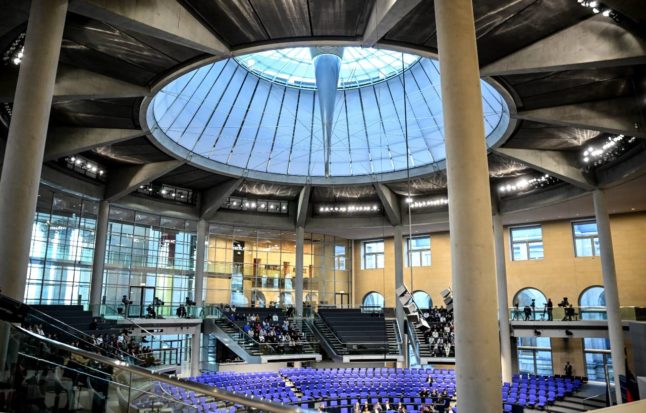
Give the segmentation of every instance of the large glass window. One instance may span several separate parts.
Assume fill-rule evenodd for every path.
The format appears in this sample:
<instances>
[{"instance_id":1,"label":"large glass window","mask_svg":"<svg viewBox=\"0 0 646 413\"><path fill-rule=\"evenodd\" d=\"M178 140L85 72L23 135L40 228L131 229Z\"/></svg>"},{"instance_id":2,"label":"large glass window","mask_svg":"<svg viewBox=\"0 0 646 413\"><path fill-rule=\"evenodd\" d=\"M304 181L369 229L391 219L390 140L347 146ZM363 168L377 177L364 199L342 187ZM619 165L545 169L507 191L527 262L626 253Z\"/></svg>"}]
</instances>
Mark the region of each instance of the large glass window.
<instances>
[{"instance_id":1,"label":"large glass window","mask_svg":"<svg viewBox=\"0 0 646 413\"><path fill-rule=\"evenodd\" d=\"M371 241L365 241L362 246L363 252L362 265L362 269L377 269L384 268L384 240L373 240Z\"/></svg>"},{"instance_id":2,"label":"large glass window","mask_svg":"<svg viewBox=\"0 0 646 413\"><path fill-rule=\"evenodd\" d=\"M362 307L367 308L365 309L371 310L380 309L384 307L385 300L382 294L375 292L370 292L363 297L362 303Z\"/></svg>"},{"instance_id":3,"label":"large glass window","mask_svg":"<svg viewBox=\"0 0 646 413\"><path fill-rule=\"evenodd\" d=\"M611 382L613 381L612 362L610 352L610 346L609 339L605 338L584 338L584 349L586 369L586 374L590 380L605 382L605 366L608 367ZM584 290L579 298L580 314L581 319L590 320L603 320L607 318L606 309L605 293L603 287L599 286L593 286Z\"/></svg>"},{"instance_id":4,"label":"large glass window","mask_svg":"<svg viewBox=\"0 0 646 413\"><path fill-rule=\"evenodd\" d=\"M185 302L186 297L193 299L193 286L195 270L196 226L195 222L149 214L111 206L109 216L103 294L106 305L111 308L120 308L122 295L130 296L133 288L149 287L147 291L165 302L165 307L160 309L161 315L171 315L179 304ZM150 304L149 297L145 296L144 302L134 302L130 309L130 314L140 314L144 307Z\"/></svg>"},{"instance_id":5,"label":"large glass window","mask_svg":"<svg viewBox=\"0 0 646 413\"><path fill-rule=\"evenodd\" d=\"M431 249L430 251L431 241L430 236L419 236L421 237L406 238L406 266L412 267L427 266L431 266Z\"/></svg>"},{"instance_id":6,"label":"large glass window","mask_svg":"<svg viewBox=\"0 0 646 413\"><path fill-rule=\"evenodd\" d=\"M583 291L579 299L580 314L580 318L586 320L604 320L607 318L606 309L606 304L604 288L600 286L592 286Z\"/></svg>"},{"instance_id":7,"label":"large glass window","mask_svg":"<svg viewBox=\"0 0 646 413\"><path fill-rule=\"evenodd\" d=\"M599 256L599 241L597 229L597 225L595 221L572 222L575 251L576 257L582 257Z\"/></svg>"},{"instance_id":8,"label":"large glass window","mask_svg":"<svg viewBox=\"0 0 646 413\"><path fill-rule=\"evenodd\" d=\"M553 375L551 347L550 338L544 337L518 337L518 351L519 373L542 375Z\"/></svg>"},{"instance_id":9,"label":"large glass window","mask_svg":"<svg viewBox=\"0 0 646 413\"><path fill-rule=\"evenodd\" d=\"M544 256L542 234L542 229L540 225L532 226L511 228L511 237L512 259L515 261L539 259L543 259Z\"/></svg>"},{"instance_id":10,"label":"large glass window","mask_svg":"<svg viewBox=\"0 0 646 413\"><path fill-rule=\"evenodd\" d=\"M39 192L37 208L33 225L25 297L25 302L29 304L88 304L89 295L94 247L96 223L96 217L98 206L96 202L56 192L43 187Z\"/></svg>"},{"instance_id":11,"label":"large glass window","mask_svg":"<svg viewBox=\"0 0 646 413\"><path fill-rule=\"evenodd\" d=\"M546 310L547 298L540 290L533 288L524 288L517 292L513 300L512 304L514 308L512 311L512 319L517 320L542 320L548 318Z\"/></svg>"},{"instance_id":12,"label":"large glass window","mask_svg":"<svg viewBox=\"0 0 646 413\"><path fill-rule=\"evenodd\" d=\"M296 237L294 231L282 231L214 224L209 227L205 288L205 303L210 304L232 303L238 306L250 306L282 307L294 305L294 280L296 272ZM341 291L345 292L350 291L350 271L352 267L350 250L351 242L341 238L322 234L304 233L303 269L303 296L311 306L334 303L335 293Z\"/></svg>"}]
</instances>

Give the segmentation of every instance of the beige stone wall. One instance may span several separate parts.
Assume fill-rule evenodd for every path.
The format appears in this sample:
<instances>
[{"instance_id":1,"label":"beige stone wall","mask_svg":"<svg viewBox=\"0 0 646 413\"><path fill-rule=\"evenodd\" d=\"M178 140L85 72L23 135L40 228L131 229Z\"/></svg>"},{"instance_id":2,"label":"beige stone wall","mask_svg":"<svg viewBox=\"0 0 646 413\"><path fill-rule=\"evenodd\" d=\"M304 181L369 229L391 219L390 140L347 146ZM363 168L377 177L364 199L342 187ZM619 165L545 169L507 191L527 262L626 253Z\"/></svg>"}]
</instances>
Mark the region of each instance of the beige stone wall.
<instances>
[{"instance_id":1,"label":"beige stone wall","mask_svg":"<svg viewBox=\"0 0 646 413\"><path fill-rule=\"evenodd\" d=\"M510 304L516 292L527 287L533 287L539 289L556 303L566 295L572 303L578 303L580 293L588 287L602 284L600 257L575 257L571 220L542 222L544 253L544 260L511 261L509 241L509 228L505 228L505 243L508 286L508 297ZM646 213L634 213L611 216L611 224L621 306L646 306L646 254L643 249L646 244ZM432 266L413 268L412 283L410 268L404 268L404 280L406 285L413 290L423 290L430 294L435 304L441 304L440 292L451 284L450 246L448 233L432 233L431 240ZM361 241L355 241L355 287L354 304L359 305L363 297L370 291L375 291L385 295L387 306L394 306L394 256L393 239L385 239L385 269L361 270Z\"/></svg>"}]
</instances>

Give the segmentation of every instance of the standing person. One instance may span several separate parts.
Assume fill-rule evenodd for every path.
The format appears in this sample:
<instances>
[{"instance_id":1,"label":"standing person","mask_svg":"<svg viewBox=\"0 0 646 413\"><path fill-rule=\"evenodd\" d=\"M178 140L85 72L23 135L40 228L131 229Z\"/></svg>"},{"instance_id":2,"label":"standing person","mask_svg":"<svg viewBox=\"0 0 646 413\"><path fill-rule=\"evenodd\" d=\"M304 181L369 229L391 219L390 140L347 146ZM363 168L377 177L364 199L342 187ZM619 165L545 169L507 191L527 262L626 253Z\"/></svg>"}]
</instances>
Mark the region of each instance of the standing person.
<instances>
[{"instance_id":1,"label":"standing person","mask_svg":"<svg viewBox=\"0 0 646 413\"><path fill-rule=\"evenodd\" d=\"M567 361L565 366L564 368L565 376L569 378L571 378L573 375L573 368L571 364Z\"/></svg>"},{"instance_id":2,"label":"standing person","mask_svg":"<svg viewBox=\"0 0 646 413\"><path fill-rule=\"evenodd\" d=\"M548 300L546 304L546 309L547 313L548 321L553 321L553 304L551 298L548 298Z\"/></svg>"},{"instance_id":3,"label":"standing person","mask_svg":"<svg viewBox=\"0 0 646 413\"><path fill-rule=\"evenodd\" d=\"M532 310L530 306L528 305L527 304L524 308L524 321L529 321L532 315Z\"/></svg>"},{"instance_id":4,"label":"standing person","mask_svg":"<svg viewBox=\"0 0 646 413\"><path fill-rule=\"evenodd\" d=\"M536 314L535 308L536 304L535 303L535 299L531 299L531 303L530 305L532 312L532 319L535 320Z\"/></svg>"},{"instance_id":5,"label":"standing person","mask_svg":"<svg viewBox=\"0 0 646 413\"><path fill-rule=\"evenodd\" d=\"M514 303L514 309L512 315L512 320L520 320L520 316L519 303L517 299Z\"/></svg>"}]
</instances>

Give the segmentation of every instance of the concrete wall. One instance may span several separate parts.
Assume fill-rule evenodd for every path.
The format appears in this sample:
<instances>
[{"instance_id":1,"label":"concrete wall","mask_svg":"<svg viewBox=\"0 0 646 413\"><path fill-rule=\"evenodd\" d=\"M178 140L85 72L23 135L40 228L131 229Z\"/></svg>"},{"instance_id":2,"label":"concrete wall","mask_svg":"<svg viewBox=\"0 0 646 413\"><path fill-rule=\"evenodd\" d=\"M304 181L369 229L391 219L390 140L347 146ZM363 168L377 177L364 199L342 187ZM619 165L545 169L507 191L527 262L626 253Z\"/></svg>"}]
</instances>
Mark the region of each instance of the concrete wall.
<instances>
[{"instance_id":1,"label":"concrete wall","mask_svg":"<svg viewBox=\"0 0 646 413\"><path fill-rule=\"evenodd\" d=\"M576 376L585 376L586 374L583 347L583 338L551 338L552 360L553 370L554 374L564 374L564 367L567 361L573 366L573 374Z\"/></svg>"}]
</instances>

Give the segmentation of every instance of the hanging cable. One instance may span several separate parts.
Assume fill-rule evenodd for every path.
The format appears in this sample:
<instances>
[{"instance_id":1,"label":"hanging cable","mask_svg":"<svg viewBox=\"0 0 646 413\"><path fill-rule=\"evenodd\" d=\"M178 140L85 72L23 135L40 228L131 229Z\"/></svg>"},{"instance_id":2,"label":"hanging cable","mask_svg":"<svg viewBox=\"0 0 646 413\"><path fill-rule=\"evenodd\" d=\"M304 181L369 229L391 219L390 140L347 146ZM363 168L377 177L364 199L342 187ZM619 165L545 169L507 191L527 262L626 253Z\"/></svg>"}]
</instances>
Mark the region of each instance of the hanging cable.
<instances>
[{"instance_id":1,"label":"hanging cable","mask_svg":"<svg viewBox=\"0 0 646 413\"><path fill-rule=\"evenodd\" d=\"M413 292L413 266L411 260L410 251L412 235L412 219L411 214L412 196L411 189L410 166L410 157L408 133L407 110L407 100L406 87L405 70L404 53L402 53L402 79L403 85L404 107L404 132L406 156L407 191L407 195L406 202L408 210L408 237L406 243L406 258L408 263L410 274L410 291Z\"/></svg>"}]
</instances>

